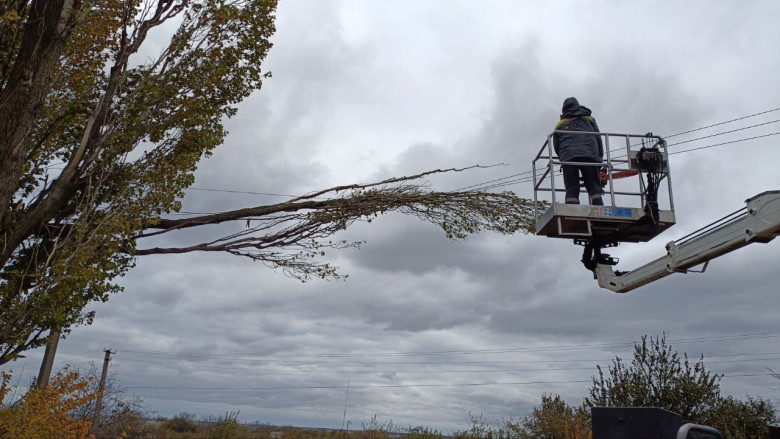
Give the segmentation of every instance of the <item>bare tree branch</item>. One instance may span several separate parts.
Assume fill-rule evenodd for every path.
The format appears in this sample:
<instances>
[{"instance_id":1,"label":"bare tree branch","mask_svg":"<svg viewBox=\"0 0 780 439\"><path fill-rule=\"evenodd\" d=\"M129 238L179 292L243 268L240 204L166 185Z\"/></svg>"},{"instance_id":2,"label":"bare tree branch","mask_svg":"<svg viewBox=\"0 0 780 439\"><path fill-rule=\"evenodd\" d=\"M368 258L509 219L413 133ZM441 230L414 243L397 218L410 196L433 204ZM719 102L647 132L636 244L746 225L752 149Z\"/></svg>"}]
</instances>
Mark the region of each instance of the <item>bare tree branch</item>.
<instances>
[{"instance_id":1,"label":"bare tree branch","mask_svg":"<svg viewBox=\"0 0 780 439\"><path fill-rule=\"evenodd\" d=\"M293 198L285 202L187 218L159 218L164 214L178 211L185 189L192 184L198 163L222 143L226 134L222 121L238 112L237 104L258 89L268 75L263 66L275 28L276 0L239 0L224 2L201 0L161 0L85 2L81 0L17 1L5 32L0 31L0 157L0 365L43 342L52 327L67 333L71 326L91 322L93 314L84 310L91 301L104 301L123 287L115 280L131 269L137 256L202 251L227 253L260 261L298 279L340 277L322 256L326 250L360 245L333 237L356 221L370 221L387 212L403 213L440 226L451 240L482 231L509 233L531 231L533 205L511 193L443 192L432 190L424 179L433 175L465 171L486 166L440 169L364 184L337 186ZM150 238L193 228L213 235L166 248ZM147 42L147 35L166 23L177 25L155 59L141 60L134 55L156 51L160 41Z\"/></svg>"},{"instance_id":2,"label":"bare tree branch","mask_svg":"<svg viewBox=\"0 0 780 439\"><path fill-rule=\"evenodd\" d=\"M466 168L437 169L409 176L392 178L373 183L338 186L308 194L283 203L259 206L182 219L161 219L147 224L147 231L134 237L135 241L179 230L236 221L247 222L244 229L205 241L176 247L136 248L134 255L177 254L199 251L222 252L248 257L284 269L288 275L305 280L313 274L323 277L336 275L329 265L327 274L323 274L316 258L323 255L325 248L340 248L359 245L359 243L334 242L327 239L357 221L371 221L384 213L397 212L440 226L449 239L459 239L485 230L508 234L531 231L533 226L533 202L519 198L511 192L496 193L476 192L447 192L433 191L418 180L434 174L456 172L483 167L473 166ZM321 199L324 195L333 198Z\"/></svg>"}]
</instances>

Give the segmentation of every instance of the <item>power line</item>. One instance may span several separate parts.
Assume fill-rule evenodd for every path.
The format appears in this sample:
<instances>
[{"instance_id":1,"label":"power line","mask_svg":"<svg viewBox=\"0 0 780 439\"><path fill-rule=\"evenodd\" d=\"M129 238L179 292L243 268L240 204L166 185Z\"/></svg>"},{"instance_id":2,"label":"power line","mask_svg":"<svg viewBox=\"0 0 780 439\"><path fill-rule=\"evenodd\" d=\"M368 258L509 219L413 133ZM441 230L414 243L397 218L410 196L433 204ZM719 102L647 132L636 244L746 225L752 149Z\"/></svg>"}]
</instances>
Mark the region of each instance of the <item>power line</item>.
<instances>
[{"instance_id":1,"label":"power line","mask_svg":"<svg viewBox=\"0 0 780 439\"><path fill-rule=\"evenodd\" d=\"M402 384L372 384L360 385L350 384L350 389L357 388L369 389L378 388L414 388L437 387L470 387L504 385L526 385L549 384L562 384L593 383L592 379L585 380L530 381L502 382L472 383L442 383L430 384L424 383ZM129 389L181 390L247 390L252 391L275 390L305 390L328 389L346 389L347 385L310 385L306 386L285 386L251 387L193 386L128 386ZM755 373L753 374L724 374L724 377L732 378L741 377L773 376L769 373Z\"/></svg>"},{"instance_id":2,"label":"power line","mask_svg":"<svg viewBox=\"0 0 780 439\"><path fill-rule=\"evenodd\" d=\"M467 190L488 190L527 182L532 179L528 177L520 178L514 178L530 175L533 171L525 171L519 173L462 187L453 191L456 192ZM666 136L667 139L746 119L778 111L780 111L780 107L752 114L681 132ZM272 196L295 198L298 195L285 194L266 192L223 189L196 187L191 187L186 189L188 190L242 194ZM775 123L780 122L780 119L772 121L736 129L675 143L667 146L672 146L718 136ZM709 148L765 137L776 135L780 133L773 133L765 135L759 136L695 148L668 154L669 155ZM210 213L192 213L181 212L173 214L181 215L190 214L212 214ZM510 180L503 183L489 185L492 183L497 183L505 180ZM536 170L543 171L544 167ZM621 149L617 149L613 151L618 151Z\"/></svg>"},{"instance_id":3,"label":"power line","mask_svg":"<svg viewBox=\"0 0 780 439\"><path fill-rule=\"evenodd\" d=\"M276 357L263 354L187 353L168 351L154 351L127 349L120 349L121 352L161 356L175 356L193 358L250 358L255 359L262 358L278 362L291 363L302 363L311 362L311 360L303 360L299 358L338 358L383 357L400 357L455 355L474 355L516 353L527 353L623 347L634 346L635 342L620 342L618 343L583 344L559 346L551 345L546 346L466 350L434 351L392 352L360 353L333 353L296 355L297 360L291 360L287 357ZM772 338L780 336L780 332L757 333L702 337L682 338L668 341L669 344L681 344L730 341L764 338ZM432 364L429 362L376 362L380 364ZM457 362L462 364L485 363L499 364L503 362L481 361L471 362L465 361ZM502 363L514 363L543 362L548 360L524 360L520 361L510 361ZM345 362L324 362L321 364L354 364L354 360ZM566 362L577 361L599 361L597 360L557 360ZM447 363L454 363L448 359ZM363 360L359 363L368 363Z\"/></svg>"},{"instance_id":4,"label":"power line","mask_svg":"<svg viewBox=\"0 0 780 439\"><path fill-rule=\"evenodd\" d=\"M257 195L274 196L294 198L298 197L298 195L283 194L275 193L260 192L246 191L234 190L222 189L206 188L194 187L190 187L186 190L204 191L213 192L229 193L244 194Z\"/></svg>"},{"instance_id":5,"label":"power line","mask_svg":"<svg viewBox=\"0 0 780 439\"><path fill-rule=\"evenodd\" d=\"M402 370L397 369L387 370L358 370L320 369L316 370L296 369L275 369L244 367L216 366L177 362L164 361L155 361L135 359L122 359L126 361L137 363L166 365L172 368L181 368L240 371L246 372L288 374L384 374L388 373L401 374L460 373L491 373L559 371L593 370L595 366L581 367L556 367L526 368L465 370L461 369L424 369ZM741 359L712 361L705 357L702 361L708 365L717 364L754 362L773 361L780 360L780 357L760 358L745 358ZM580 363L587 362L598 364L610 362L614 359L604 359L600 360L564 360L558 361L563 363L572 362ZM449 364L461 364L463 363L440 362L410 364L418 365L428 364L432 365ZM529 361L529 363L551 363L556 361L542 360ZM501 364L512 364L518 362L502 362ZM381 363L383 365L400 363ZM738 355L755 355L753 354L733 354ZM333 363L319 363L316 365L329 364ZM489 362L478 364L494 364ZM353 364L366 365L358 362Z\"/></svg>"},{"instance_id":6,"label":"power line","mask_svg":"<svg viewBox=\"0 0 780 439\"><path fill-rule=\"evenodd\" d=\"M514 382L471 383L420 384L356 385L352 384L349 388L402 388L425 387L458 387L481 386L508 385L558 384L584 383L591 382L591 380L567 380L565 381L536 381ZM313 386L285 386L263 387L205 387L183 386L128 386L128 388L135 389L154 389L177 390L251 390L255 391L262 390L291 390L302 389L306 390L319 389L346 389L347 385L319 386Z\"/></svg>"},{"instance_id":7,"label":"power line","mask_svg":"<svg viewBox=\"0 0 780 439\"><path fill-rule=\"evenodd\" d=\"M304 370L245 368L199 365L131 359L135 362L167 365L171 367L183 367L254 372L261 373L305 373L310 374L337 373L353 375L363 373L429 374L434 373L494 373L593 370L593 367L561 367L464 370L449 370L445 369L369 371L341 370ZM350 385L354 388L410 388L433 387L468 387L502 385L558 384L589 383L591 379L581 380L502 382L427 384L423 383ZM344 385L305 385L300 386L237 387L159 386L128 386L133 389L183 390L253 390L257 391L290 390L344 389ZM476 353L520 353L514 349L482 349L476 350L405 352L390 352L367 354L319 354L307 356L313 358L349 356L374 356L406 354L424 355L447 353L463 354ZM700 337L689 337L672 340L669 344L718 342L777 337L780 333L767 332L759 333ZM747 356L752 357L780 354L780 352L757 352L732 354L708 355L703 361L709 365L715 364L772 361L780 360L778 357L742 358L727 360L714 360L710 358ZM588 362L601 363L612 360L569 360L477 361L466 362L456 361L441 361L447 364L480 364L557 363ZM410 362L355 361L317 362L317 365L343 364L380 365L399 364L438 364L438 362ZM619 347L634 343L613 343L542 347L544 351L568 350L573 347ZM203 354L195 358L241 358L256 359L257 356L247 355ZM741 374L723 374L726 378L774 376L770 373L743 373ZM142 354L187 356L187 354L175 353L167 351L134 351ZM311 364L312 360L278 360L273 361L288 363L297 362ZM135 352L132 350L123 350L123 352ZM530 349L541 349L537 347Z\"/></svg>"},{"instance_id":8,"label":"power line","mask_svg":"<svg viewBox=\"0 0 780 439\"><path fill-rule=\"evenodd\" d=\"M505 177L500 178L479 183L463 187L455 190L454 192L458 192L486 184L500 181L519 176L530 174L533 171L527 171ZM544 168L536 170L543 170Z\"/></svg>"},{"instance_id":9,"label":"power line","mask_svg":"<svg viewBox=\"0 0 780 439\"><path fill-rule=\"evenodd\" d=\"M750 118L780 110L780 107L777 108L752 114L747 116L737 118L698 128L666 136L661 136L667 139L681 135L691 133L726 124L733 122ZM778 122L778 120L768 122L746 127L736 129L688 140L667 145L668 146L672 146L712 137L744 130ZM610 153L618 151L621 149L610 150ZM637 146L636 144L631 146Z\"/></svg>"},{"instance_id":10,"label":"power line","mask_svg":"<svg viewBox=\"0 0 780 439\"><path fill-rule=\"evenodd\" d=\"M210 215L218 213L216 212L197 212L185 211L181 211L179 212L171 212L167 214L172 215Z\"/></svg>"},{"instance_id":11,"label":"power line","mask_svg":"<svg viewBox=\"0 0 780 439\"><path fill-rule=\"evenodd\" d=\"M780 134L780 132L776 132L745 138L698 147L679 151L669 152L668 155L673 155L678 154L725 145L743 142L756 139L774 136ZM513 185L516 184L527 183L533 180L532 176L507 181L503 183L480 187L475 190L486 190ZM711 137L725 134L740 130L733 130L707 137ZM527 171L527 172L515 175L529 174L533 171ZM672 145L682 144L686 142L680 142ZM539 171L543 171L544 167L536 170ZM625 157L624 156L612 157L615 158ZM479 186L478 184L469 187ZM773 123L778 121L773 121Z\"/></svg>"},{"instance_id":12,"label":"power line","mask_svg":"<svg viewBox=\"0 0 780 439\"><path fill-rule=\"evenodd\" d=\"M704 139L732 133L758 127L780 122L780 119L775 120L763 123L731 130L704 136L686 140L666 145L669 147L692 142Z\"/></svg>"},{"instance_id":13,"label":"power line","mask_svg":"<svg viewBox=\"0 0 780 439\"><path fill-rule=\"evenodd\" d=\"M765 114L771 113L780 110L780 107L764 111L741 117L729 120L698 128L666 136L664 138L670 138L685 134L686 134L726 124L733 122L750 118Z\"/></svg>"},{"instance_id":14,"label":"power line","mask_svg":"<svg viewBox=\"0 0 780 439\"><path fill-rule=\"evenodd\" d=\"M349 358L370 356L373 357L402 357L425 356L458 355L472 355L477 354L482 355L492 353L535 352L564 350L585 349L632 346L632 342L624 343L600 344L587 344L564 346L553 346L532 348L528 347L472 350L430 351L402 352L383 352L360 354L362 353L303 354L299 356L306 358L321 358L325 357L330 358ZM144 351L127 349L122 352L126 352L156 355L184 355L192 357L217 357L234 356L229 354L195 353L180 353L169 351ZM266 358L277 358L272 356L267 356L263 354L235 354L239 357ZM774 336L780 336L779 333Z\"/></svg>"},{"instance_id":15,"label":"power line","mask_svg":"<svg viewBox=\"0 0 780 439\"><path fill-rule=\"evenodd\" d=\"M516 364L539 363L597 362L602 360L582 359L573 359L571 360L518 360L496 361L449 361L445 360L439 361L361 361L356 360L350 361L316 361L317 365L353 365L357 364L362 365L425 365L448 364L470 365L481 364ZM275 360L265 360L268 362L283 364L292 364L311 365L315 363L313 360ZM196 358L215 358L257 360L256 358L249 356L226 355L224 356L202 357L193 357ZM180 357L191 358L184 354L179 354Z\"/></svg>"},{"instance_id":16,"label":"power line","mask_svg":"<svg viewBox=\"0 0 780 439\"><path fill-rule=\"evenodd\" d=\"M435 373L482 373L558 371L583 370L593 370L593 366L587 367L566 367L556 368L544 367L540 368L504 369L458 370L435 369L399 370L364 370L360 371L354 370L323 369L319 370L291 369L270 369L245 367L213 366L188 363L178 363L132 359L123 359L126 361L149 364L158 364L173 367L183 367L197 369L206 369L240 371L250 372L265 373L269 372L283 374L324 374L328 373L349 374L370 374L387 373L410 374ZM411 363L414 364L430 364L434 365L443 364L451 364L453 363ZM598 360L586 360L596 362Z\"/></svg>"},{"instance_id":17,"label":"power line","mask_svg":"<svg viewBox=\"0 0 780 439\"><path fill-rule=\"evenodd\" d=\"M730 144L742 142L755 139L773 136L780 134L780 132L771 133L747 138L746 138L725 142L720 143L716 144L693 148L687 149L688 150L676 151L668 154L671 155L693 151L715 147Z\"/></svg>"},{"instance_id":18,"label":"power line","mask_svg":"<svg viewBox=\"0 0 780 439\"><path fill-rule=\"evenodd\" d=\"M471 191L486 191L529 182L533 180L533 170L530 170L462 187L450 192ZM780 111L780 107L732 119L666 136L666 139L699 131L718 126L774 112ZM186 190L228 193L285 197L294 198L299 197L296 195L266 192L223 189L196 187L191 187ZM778 135L780 132L776 132L757 136L693 148L669 153L671 155L705 149ZM763 123L687 140L668 145L673 146L714 137L780 122L780 119ZM214 212L175 212L170 215L207 215L214 214ZM537 172L545 171L545 168L538 168ZM616 148L615 152L621 150Z\"/></svg>"},{"instance_id":19,"label":"power line","mask_svg":"<svg viewBox=\"0 0 780 439\"><path fill-rule=\"evenodd\" d=\"M530 174L534 171L527 171L521 173L515 174L505 177L471 185L458 190L477 188L476 190L488 190L531 181L533 177L527 177L504 182L500 184L495 184L487 186L482 186L487 184L509 179L518 176ZM780 111L780 107L725 121L670 135L664 137L666 139L730 123L778 111ZM732 130L675 143L667 146L672 146L722 135L779 122L780 120L774 120L772 121ZM760 138L775 135L778 133L773 133L767 135L759 136L711 145L677 152L678 153L692 151L699 149L703 149ZM617 152L623 148L612 150L609 152ZM544 167L536 170L543 171Z\"/></svg>"},{"instance_id":20,"label":"power line","mask_svg":"<svg viewBox=\"0 0 780 439\"><path fill-rule=\"evenodd\" d=\"M506 182L502 184L486 185L530 174L534 171L526 171L507 176L474 184L460 188L454 191L455 192L477 188L474 190L487 190L527 182L531 180L530 178L517 179ZM226 193L271 196L294 198L298 197L299 195L254 191L237 190L196 187L190 187L185 190ZM780 111L780 107L752 114L681 132L665 136L666 139L671 138L742 120L778 111ZM780 122L780 120L776 120L764 123L688 140L669 145L670 146L682 144L704 139L757 127L773 123ZM685 152L694 151L699 149L703 149L776 135L780 133L774 133L766 135L760 136L696 148L686 150L673 153L669 155ZM208 212L203 213L189 212L178 212L171 215L186 215L190 214L199 215L208 215L214 213ZM536 170L543 171L544 167Z\"/></svg>"}]
</instances>

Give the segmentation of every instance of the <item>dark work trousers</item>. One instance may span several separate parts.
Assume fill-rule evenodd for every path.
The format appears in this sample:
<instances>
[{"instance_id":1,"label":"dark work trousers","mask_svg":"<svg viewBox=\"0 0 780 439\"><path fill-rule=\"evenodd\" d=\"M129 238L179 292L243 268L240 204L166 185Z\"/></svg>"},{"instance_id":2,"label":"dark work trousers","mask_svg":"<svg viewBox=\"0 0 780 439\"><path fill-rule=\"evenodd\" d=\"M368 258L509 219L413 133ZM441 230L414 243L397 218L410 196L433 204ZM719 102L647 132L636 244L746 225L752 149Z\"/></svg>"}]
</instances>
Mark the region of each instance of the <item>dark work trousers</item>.
<instances>
[{"instance_id":1,"label":"dark work trousers","mask_svg":"<svg viewBox=\"0 0 780 439\"><path fill-rule=\"evenodd\" d=\"M600 166L590 166L562 165L563 176L566 193L565 204L580 204L579 198L580 186L579 178L581 173L583 178L585 187L589 195L590 205L603 205L602 194L602 187L600 182L599 173ZM588 158L573 158L570 162L598 163L602 163Z\"/></svg>"}]
</instances>

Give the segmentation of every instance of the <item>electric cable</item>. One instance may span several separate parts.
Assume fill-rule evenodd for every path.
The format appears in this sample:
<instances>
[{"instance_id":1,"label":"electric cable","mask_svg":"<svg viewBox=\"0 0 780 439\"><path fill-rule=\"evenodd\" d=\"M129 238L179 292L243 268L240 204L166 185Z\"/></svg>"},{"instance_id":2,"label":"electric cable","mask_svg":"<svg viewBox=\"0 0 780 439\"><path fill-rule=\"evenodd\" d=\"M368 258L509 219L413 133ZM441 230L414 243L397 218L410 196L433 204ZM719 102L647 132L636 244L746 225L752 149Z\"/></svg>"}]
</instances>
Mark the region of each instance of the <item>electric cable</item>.
<instances>
[{"instance_id":1,"label":"electric cable","mask_svg":"<svg viewBox=\"0 0 780 439\"><path fill-rule=\"evenodd\" d=\"M746 138L715 144L699 147L692 148L680 151L671 152L669 155L673 155L683 153L704 149L725 145L743 142L745 141L774 136L780 134L779 132L772 133Z\"/></svg>"},{"instance_id":2,"label":"electric cable","mask_svg":"<svg viewBox=\"0 0 780 439\"><path fill-rule=\"evenodd\" d=\"M511 178L517 176L530 174L534 171L528 171L516 174L505 177L471 185L464 188L477 188L477 190L487 190L517 184L529 182L533 178L528 178L516 179L499 184L487 185L487 184ZM780 107L748 115L685 131L665 136L661 136L666 139L679 136L730 123L778 111L780 111ZM672 146L722 135L775 123L780 122L780 119L762 123L697 138L674 143L666 146ZM748 138L690 149L673 153L669 153L669 155L703 149L765 137L773 136L780 133L772 133L766 135L756 136ZM622 147L610 151L610 153L621 151ZM613 157L613 159L618 158L625 157L625 155ZM537 172L545 170L543 168L539 168Z\"/></svg>"},{"instance_id":3,"label":"electric cable","mask_svg":"<svg viewBox=\"0 0 780 439\"><path fill-rule=\"evenodd\" d=\"M729 123L746 119L773 112L780 111L780 107L764 111L741 117L725 121L702 127L665 136L665 138L670 138L690 133L699 131L717 126L723 125Z\"/></svg>"},{"instance_id":4,"label":"electric cable","mask_svg":"<svg viewBox=\"0 0 780 439\"><path fill-rule=\"evenodd\" d=\"M437 356L445 354L470 355L474 354L483 355L487 353L517 353L567 351L579 349L597 349L627 347L633 346L635 342L618 342L620 343L594 344L586 344L557 346L506 348L487 350L430 351L400 352L387 352L352 354L313 354L295 355L299 358L385 357L390 356ZM271 359L280 362L309 362L312 360L291 360L286 357L278 357L261 354L200 353L188 353L169 351L154 351L118 348L117 351L147 355L168 356L185 356L191 358L262 358ZM669 340L669 344L681 344L734 341L743 340L772 338L780 336L780 332L758 333L687 338ZM539 362L539 360L527 360L523 361L509 361L509 363L516 363ZM411 363L393 363L381 362L381 364L413 364ZM565 361L598 361L596 360L561 360ZM461 362L464 363L484 363L488 361L479 361L477 362ZM335 361L333 364L343 364ZM447 363L453 362L447 359Z\"/></svg>"},{"instance_id":5,"label":"electric cable","mask_svg":"<svg viewBox=\"0 0 780 439\"><path fill-rule=\"evenodd\" d=\"M531 381L468 383L421 383L399 384L350 384L349 389L394 388L413 388L436 387L469 387L503 385L569 384L588 383L593 383L593 378L585 380L561 380ZM300 386L284 386L250 387L245 386L239 387L207 386L126 386L130 389L180 390L246 390L251 391L274 390L303 390L326 389L346 389L348 385L304 385ZM754 373L752 374L723 374L723 376L731 378L740 377L774 376L770 373Z\"/></svg>"},{"instance_id":6,"label":"electric cable","mask_svg":"<svg viewBox=\"0 0 780 439\"><path fill-rule=\"evenodd\" d=\"M505 385L523 385L546 384L561 384L582 383L591 382L591 380L567 380L563 381L535 381L513 382L472 383L420 384L399 384L349 385L349 389L360 388L368 389L371 388L403 388L426 387L465 387L482 386ZM319 386L284 386L262 387L200 387L178 386L127 386L131 389L154 389L177 390L249 390L253 391L266 390L298 390L303 389L307 390L320 389L346 389L347 385L336 385L328 386L323 385Z\"/></svg>"},{"instance_id":7,"label":"electric cable","mask_svg":"<svg viewBox=\"0 0 780 439\"><path fill-rule=\"evenodd\" d=\"M246 194L257 195L274 196L295 198L299 196L295 195L285 194L262 192L258 192L238 190L216 189L212 188L190 187L186 190L204 191L213 192L227 193Z\"/></svg>"},{"instance_id":8,"label":"electric cable","mask_svg":"<svg viewBox=\"0 0 780 439\"><path fill-rule=\"evenodd\" d=\"M401 374L462 373L528 372L594 370L594 366L580 367L553 367L531 368L470 369L466 370L460 369L386 369L382 370L374 369L359 370L351 369L271 369L259 367L240 367L218 366L179 362L133 359L123 358L120 362L128 361L133 363L156 364L167 366L171 368L206 369L239 371L261 373L296 374L386 374L390 373ZM717 364L778 361L780 357L747 358L728 360L710 360L708 356L701 360L708 365ZM526 363L569 363L567 362L596 364L609 363L614 359L596 360L540 360L530 361ZM417 366L424 365L463 364L455 362L435 362L431 363L410 363ZM376 364L370 363L354 362L361 366ZM499 362L505 364L524 363L523 361L515 362ZM306 364L320 366L332 363L327 363ZM395 365L400 363L389 363L384 362L380 365ZM731 356L755 355L753 354L731 354ZM494 364L492 361L478 364Z\"/></svg>"},{"instance_id":9,"label":"electric cable","mask_svg":"<svg viewBox=\"0 0 780 439\"><path fill-rule=\"evenodd\" d=\"M744 142L746 141L775 136L780 134L780 132L774 132L761 135L712 144L699 147L690 148L685 150L669 152L668 155L673 155L720 146ZM477 188L475 191L481 191L525 183L532 181L533 177L524 177L500 183ZM612 158L618 158L625 157L625 155L614 157ZM478 183L469 187L479 186ZM541 171L545 168L537 169L537 171ZM525 174L531 173L533 171L527 171ZM514 174L518 176L522 174Z\"/></svg>"},{"instance_id":10,"label":"electric cable","mask_svg":"<svg viewBox=\"0 0 780 439\"><path fill-rule=\"evenodd\" d=\"M669 147L678 145L709 138L732 133L758 127L780 122L780 119L745 127L743 127L731 130L704 136L694 138L674 143L666 145Z\"/></svg>"},{"instance_id":11,"label":"electric cable","mask_svg":"<svg viewBox=\"0 0 780 439\"><path fill-rule=\"evenodd\" d=\"M474 191L475 192L501 188L529 182L533 180L532 170L514 174L465 186L449 192ZM683 135L770 113L780 111L780 107L767 110L701 127L665 136L666 139ZM266 192L198 187L191 187L186 190L255 195L274 196L295 198L297 195ZM667 153L672 155L752 140L778 135L780 132L766 134L683 150ZM668 147L719 136L779 122L780 119L762 123L710 135L682 141L667 145ZM210 215L216 212L172 212L171 215ZM543 172L546 168L537 168L536 172ZM623 148L619 148L609 152L620 152ZM624 156L612 157L620 158Z\"/></svg>"}]
</instances>

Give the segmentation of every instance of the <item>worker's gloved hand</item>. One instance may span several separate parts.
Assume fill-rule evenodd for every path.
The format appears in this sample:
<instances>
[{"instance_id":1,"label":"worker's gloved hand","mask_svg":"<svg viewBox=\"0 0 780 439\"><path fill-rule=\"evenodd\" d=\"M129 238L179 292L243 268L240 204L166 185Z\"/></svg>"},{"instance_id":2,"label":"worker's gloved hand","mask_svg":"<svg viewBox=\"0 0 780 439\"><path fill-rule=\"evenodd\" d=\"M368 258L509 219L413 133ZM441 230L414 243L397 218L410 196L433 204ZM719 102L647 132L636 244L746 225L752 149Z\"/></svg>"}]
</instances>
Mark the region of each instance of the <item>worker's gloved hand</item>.
<instances>
[{"instance_id":1,"label":"worker's gloved hand","mask_svg":"<svg viewBox=\"0 0 780 439\"><path fill-rule=\"evenodd\" d=\"M600 182L602 187L606 186L609 180L608 169L606 166L602 166L599 171Z\"/></svg>"}]
</instances>

